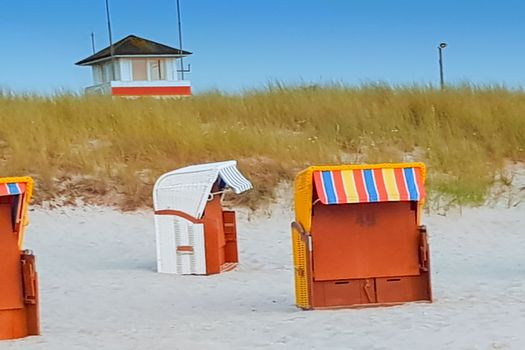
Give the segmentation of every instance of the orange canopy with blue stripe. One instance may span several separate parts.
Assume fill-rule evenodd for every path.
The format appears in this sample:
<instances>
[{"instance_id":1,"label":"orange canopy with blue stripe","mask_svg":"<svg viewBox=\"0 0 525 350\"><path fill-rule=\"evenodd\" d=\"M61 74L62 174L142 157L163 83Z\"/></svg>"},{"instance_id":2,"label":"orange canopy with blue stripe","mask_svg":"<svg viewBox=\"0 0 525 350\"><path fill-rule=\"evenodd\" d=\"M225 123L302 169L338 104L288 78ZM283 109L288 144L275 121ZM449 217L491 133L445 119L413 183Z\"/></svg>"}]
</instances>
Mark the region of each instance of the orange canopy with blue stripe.
<instances>
[{"instance_id":1,"label":"orange canopy with blue stripe","mask_svg":"<svg viewBox=\"0 0 525 350\"><path fill-rule=\"evenodd\" d=\"M11 183L0 183L0 196L9 196L23 194L26 190L26 183L22 182L15 182Z\"/></svg>"},{"instance_id":2,"label":"orange canopy with blue stripe","mask_svg":"<svg viewBox=\"0 0 525 350\"><path fill-rule=\"evenodd\" d=\"M388 168L358 169L326 170L319 170L313 172L316 191L320 201L324 204L338 204L395 201L421 201L425 196L423 181L422 167L390 167Z\"/></svg>"}]
</instances>

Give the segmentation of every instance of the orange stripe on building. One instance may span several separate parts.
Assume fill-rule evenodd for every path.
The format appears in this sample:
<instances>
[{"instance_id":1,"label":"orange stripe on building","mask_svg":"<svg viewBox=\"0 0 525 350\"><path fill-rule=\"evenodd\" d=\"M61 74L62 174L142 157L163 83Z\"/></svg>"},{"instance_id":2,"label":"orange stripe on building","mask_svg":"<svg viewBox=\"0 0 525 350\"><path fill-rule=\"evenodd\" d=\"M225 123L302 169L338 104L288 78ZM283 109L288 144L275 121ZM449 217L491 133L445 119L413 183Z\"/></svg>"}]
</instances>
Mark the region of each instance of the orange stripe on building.
<instances>
[{"instance_id":1,"label":"orange stripe on building","mask_svg":"<svg viewBox=\"0 0 525 350\"><path fill-rule=\"evenodd\" d=\"M119 96L187 96L191 95L191 86L168 86L146 87L136 87L112 87L112 95Z\"/></svg>"}]
</instances>

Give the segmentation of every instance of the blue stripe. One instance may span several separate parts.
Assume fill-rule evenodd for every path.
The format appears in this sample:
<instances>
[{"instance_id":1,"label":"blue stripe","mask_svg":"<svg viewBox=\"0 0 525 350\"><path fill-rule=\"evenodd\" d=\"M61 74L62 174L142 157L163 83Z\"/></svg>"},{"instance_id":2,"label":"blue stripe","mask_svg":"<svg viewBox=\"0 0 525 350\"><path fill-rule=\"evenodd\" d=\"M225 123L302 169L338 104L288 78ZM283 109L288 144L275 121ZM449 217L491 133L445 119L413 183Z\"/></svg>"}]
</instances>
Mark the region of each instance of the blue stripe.
<instances>
[{"instance_id":1,"label":"blue stripe","mask_svg":"<svg viewBox=\"0 0 525 350\"><path fill-rule=\"evenodd\" d=\"M377 202L378 200L378 195L375 186L372 170L368 169L364 170L363 170L365 181L366 188L368 193L370 203L371 202Z\"/></svg>"},{"instance_id":2,"label":"blue stripe","mask_svg":"<svg viewBox=\"0 0 525 350\"><path fill-rule=\"evenodd\" d=\"M327 199L328 204L336 204L337 202L334 185L332 179L331 172L329 171L322 171L322 176L324 189L326 193Z\"/></svg>"},{"instance_id":3,"label":"blue stripe","mask_svg":"<svg viewBox=\"0 0 525 350\"><path fill-rule=\"evenodd\" d=\"M9 194L13 195L20 194L20 192L18 186L14 183L8 183L7 185Z\"/></svg>"},{"instance_id":4,"label":"blue stripe","mask_svg":"<svg viewBox=\"0 0 525 350\"><path fill-rule=\"evenodd\" d=\"M409 192L409 196L411 201L415 201L419 200L419 197L416 183L413 172L413 168L405 168L403 169L406 181L407 187Z\"/></svg>"}]
</instances>

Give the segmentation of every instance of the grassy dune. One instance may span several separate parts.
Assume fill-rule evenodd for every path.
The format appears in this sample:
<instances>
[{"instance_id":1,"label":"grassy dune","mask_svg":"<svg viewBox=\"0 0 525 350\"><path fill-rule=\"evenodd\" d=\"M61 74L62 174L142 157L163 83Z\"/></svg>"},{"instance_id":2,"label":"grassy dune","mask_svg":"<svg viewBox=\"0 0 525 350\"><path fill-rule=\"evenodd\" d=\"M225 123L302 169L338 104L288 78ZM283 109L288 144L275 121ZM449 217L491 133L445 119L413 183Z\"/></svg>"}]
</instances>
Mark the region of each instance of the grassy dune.
<instances>
[{"instance_id":1,"label":"grassy dune","mask_svg":"<svg viewBox=\"0 0 525 350\"><path fill-rule=\"evenodd\" d=\"M525 92L497 88L459 87L441 91L423 87L364 86L360 87L284 87L277 85L262 91L247 92L236 96L211 93L178 100L134 99L114 99L102 97L57 96L51 97L0 95L0 132L1 176L32 174L37 180L36 201L59 198L66 202L81 198L94 203L117 205L125 209L151 205L151 192L154 181L161 173L190 163L237 159L241 168L257 187L245 199L250 206L271 197L273 187L282 180L292 180L295 172L309 165L320 164L422 160L429 166L428 186L433 195L439 195L453 203L481 203L497 177L504 182L511 182L504 165L507 161L525 161Z\"/></svg>"}]
</instances>

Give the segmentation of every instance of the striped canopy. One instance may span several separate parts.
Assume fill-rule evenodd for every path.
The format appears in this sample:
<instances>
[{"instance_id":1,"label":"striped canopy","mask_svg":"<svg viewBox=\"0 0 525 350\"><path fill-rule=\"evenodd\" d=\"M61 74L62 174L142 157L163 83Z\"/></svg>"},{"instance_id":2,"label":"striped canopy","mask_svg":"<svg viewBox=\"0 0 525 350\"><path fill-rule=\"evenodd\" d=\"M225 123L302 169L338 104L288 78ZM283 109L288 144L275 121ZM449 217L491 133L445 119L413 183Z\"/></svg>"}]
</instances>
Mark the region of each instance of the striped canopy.
<instances>
[{"instance_id":1,"label":"striped canopy","mask_svg":"<svg viewBox=\"0 0 525 350\"><path fill-rule=\"evenodd\" d=\"M0 183L0 196L4 196L17 195L24 193L26 190L26 183L19 182L21 183Z\"/></svg>"},{"instance_id":2,"label":"striped canopy","mask_svg":"<svg viewBox=\"0 0 525 350\"><path fill-rule=\"evenodd\" d=\"M423 199L425 194L422 177L422 169L417 167L407 167L405 168L386 168L314 171L313 175L318 196L320 200L323 204L335 204L398 201L419 201Z\"/></svg>"},{"instance_id":3,"label":"striped canopy","mask_svg":"<svg viewBox=\"0 0 525 350\"><path fill-rule=\"evenodd\" d=\"M178 169L163 175L158 179L154 187L153 196L154 208L156 211L169 209L182 211L185 213L200 219L203 215L208 200L212 194L214 184L218 182L219 191L229 187L237 194L244 192L252 188L252 184L237 170L237 161L226 161L221 162L193 165Z\"/></svg>"}]
</instances>

